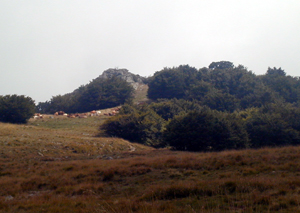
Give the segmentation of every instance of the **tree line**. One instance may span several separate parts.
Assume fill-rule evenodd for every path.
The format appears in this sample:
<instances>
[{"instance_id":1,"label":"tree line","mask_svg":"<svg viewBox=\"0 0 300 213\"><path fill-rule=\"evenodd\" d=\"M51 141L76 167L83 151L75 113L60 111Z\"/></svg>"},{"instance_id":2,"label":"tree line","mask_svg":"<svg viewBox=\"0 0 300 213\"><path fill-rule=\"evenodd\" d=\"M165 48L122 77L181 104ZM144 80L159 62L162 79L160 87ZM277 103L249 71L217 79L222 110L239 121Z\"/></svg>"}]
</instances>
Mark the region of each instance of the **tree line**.
<instances>
[{"instance_id":1,"label":"tree line","mask_svg":"<svg viewBox=\"0 0 300 213\"><path fill-rule=\"evenodd\" d=\"M131 105L125 105L118 116L108 120L100 127L107 135L121 137L136 142L151 145L157 147L171 147L177 150L202 151L218 151L228 149L255 148L270 146L298 145L300 141L300 111L299 107L300 89L300 83L299 78L289 76L280 68L268 68L266 74L257 76L242 65L235 66L229 61L212 62L208 68L197 69L188 65L182 65L178 67L166 68L156 73L148 79L148 96L153 102L141 106Z\"/></svg>"},{"instance_id":2,"label":"tree line","mask_svg":"<svg viewBox=\"0 0 300 213\"><path fill-rule=\"evenodd\" d=\"M253 107L242 110L237 110L233 112L225 112L212 109L206 106L202 106L199 102L180 99L160 99L155 102L141 106L125 104L122 108L119 115L111 118L101 125L100 129L105 131L107 135L123 138L135 142L156 147L170 147L177 150L194 151L216 151L232 149L255 148L294 145L300 145L300 108L292 104L273 103L260 107Z\"/></svg>"},{"instance_id":3,"label":"tree line","mask_svg":"<svg viewBox=\"0 0 300 213\"><path fill-rule=\"evenodd\" d=\"M131 141L158 147L170 147L177 150L202 151L218 151L228 149L257 148L267 146L300 145L300 83L299 78L286 75L285 71L280 68L268 68L265 75L256 75L242 65L235 66L230 61L212 62L208 67L199 69L186 65L170 68L164 68L145 80L149 87L148 93L149 103L138 105L131 104L134 90L129 83L115 76L107 79L97 78L68 94L55 96L49 101L39 103L36 107L33 100L29 97L14 95L0 96L0 122L25 123L35 112L46 113L53 113L61 110L69 113L76 112L85 112L97 109L112 107L123 104L120 114L107 120L100 128L109 136L121 137Z\"/></svg>"},{"instance_id":4,"label":"tree line","mask_svg":"<svg viewBox=\"0 0 300 213\"><path fill-rule=\"evenodd\" d=\"M94 110L113 107L131 102L133 98L134 89L129 83L116 76L112 76L111 78L96 78L86 85L81 86L72 92L64 95L59 95L52 97L50 101L41 102L36 105L32 98L18 95L12 95L0 96L0 122L17 123L26 123L35 113L52 114L58 111L64 111L69 113L86 112Z\"/></svg>"},{"instance_id":5,"label":"tree line","mask_svg":"<svg viewBox=\"0 0 300 213\"><path fill-rule=\"evenodd\" d=\"M77 89L72 92L64 95L59 95L52 97L50 101L40 102L36 107L36 111L40 113L45 113L50 114L54 113L58 111L63 111L69 113L77 113L86 112L94 110L108 108L113 107L132 101L133 97L134 90L132 86L124 80L116 76L112 76L111 78L96 78L86 85L82 85Z\"/></svg>"},{"instance_id":6,"label":"tree line","mask_svg":"<svg viewBox=\"0 0 300 213\"><path fill-rule=\"evenodd\" d=\"M246 68L241 65L235 67L231 62L224 61L220 62L214 62L210 64L208 68L205 67L198 70L187 65L182 65L178 67L170 68L166 68L154 74L149 81L149 86L148 97L153 100L164 98L170 99L173 98L189 100L199 100L201 104L220 111L227 111L232 112L238 109L245 109L251 107L260 107L267 104L278 102L295 103L299 102L300 96L300 82L298 77L293 77L289 76L280 68L268 68L266 74L257 76Z\"/></svg>"}]
</instances>

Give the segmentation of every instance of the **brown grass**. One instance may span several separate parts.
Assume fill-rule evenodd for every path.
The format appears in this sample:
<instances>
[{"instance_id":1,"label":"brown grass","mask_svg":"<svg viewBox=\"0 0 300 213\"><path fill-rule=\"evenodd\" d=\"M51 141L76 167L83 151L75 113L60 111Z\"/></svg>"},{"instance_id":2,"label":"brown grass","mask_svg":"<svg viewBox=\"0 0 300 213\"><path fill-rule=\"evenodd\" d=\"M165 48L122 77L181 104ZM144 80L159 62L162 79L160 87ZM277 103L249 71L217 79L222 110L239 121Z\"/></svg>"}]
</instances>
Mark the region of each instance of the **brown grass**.
<instances>
[{"instance_id":1,"label":"brown grass","mask_svg":"<svg viewBox=\"0 0 300 213\"><path fill-rule=\"evenodd\" d=\"M300 147L268 148L256 150L228 151L216 153L202 153L176 152L164 149L157 150L116 138L95 137L99 125L104 118L91 117L86 119L69 119L59 118L39 120L33 120L27 125L0 124L0 212L171 212L300 212Z\"/></svg>"}]
</instances>

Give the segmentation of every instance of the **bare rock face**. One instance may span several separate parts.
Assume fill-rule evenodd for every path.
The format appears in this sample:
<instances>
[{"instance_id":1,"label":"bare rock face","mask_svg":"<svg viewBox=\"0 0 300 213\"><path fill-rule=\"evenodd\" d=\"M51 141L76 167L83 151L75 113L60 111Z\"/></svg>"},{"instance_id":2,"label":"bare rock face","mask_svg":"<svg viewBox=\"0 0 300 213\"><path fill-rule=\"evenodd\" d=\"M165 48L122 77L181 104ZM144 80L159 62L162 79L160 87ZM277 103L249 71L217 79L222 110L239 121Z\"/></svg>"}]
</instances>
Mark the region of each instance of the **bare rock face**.
<instances>
[{"instance_id":1,"label":"bare rock face","mask_svg":"<svg viewBox=\"0 0 300 213\"><path fill-rule=\"evenodd\" d=\"M126 69L111 69L113 68L106 70L98 77L103 78L111 78L112 76L116 76L121 78L129 83L136 89L138 88L139 84L144 84L144 82L145 78L138 75L133 74L131 73Z\"/></svg>"}]
</instances>

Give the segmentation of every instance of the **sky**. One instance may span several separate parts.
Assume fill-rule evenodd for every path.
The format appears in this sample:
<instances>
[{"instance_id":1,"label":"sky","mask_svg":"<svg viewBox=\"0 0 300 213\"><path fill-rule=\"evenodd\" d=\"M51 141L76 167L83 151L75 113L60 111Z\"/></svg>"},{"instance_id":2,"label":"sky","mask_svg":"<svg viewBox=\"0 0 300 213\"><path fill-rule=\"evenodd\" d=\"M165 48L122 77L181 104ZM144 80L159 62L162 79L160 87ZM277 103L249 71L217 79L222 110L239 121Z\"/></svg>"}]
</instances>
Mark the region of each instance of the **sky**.
<instances>
[{"instance_id":1,"label":"sky","mask_svg":"<svg viewBox=\"0 0 300 213\"><path fill-rule=\"evenodd\" d=\"M104 71L110 68L126 68L132 73L147 77L166 67L174 67L187 64L198 69L204 67L208 67L210 63L220 61L230 61L237 65L241 64L257 75L265 74L269 67L280 67L290 76L300 76L300 0L294 0L184 0L73 0L0 0L0 95L17 94L31 97L36 103L50 100L53 96L66 94L98 77Z\"/></svg>"}]
</instances>

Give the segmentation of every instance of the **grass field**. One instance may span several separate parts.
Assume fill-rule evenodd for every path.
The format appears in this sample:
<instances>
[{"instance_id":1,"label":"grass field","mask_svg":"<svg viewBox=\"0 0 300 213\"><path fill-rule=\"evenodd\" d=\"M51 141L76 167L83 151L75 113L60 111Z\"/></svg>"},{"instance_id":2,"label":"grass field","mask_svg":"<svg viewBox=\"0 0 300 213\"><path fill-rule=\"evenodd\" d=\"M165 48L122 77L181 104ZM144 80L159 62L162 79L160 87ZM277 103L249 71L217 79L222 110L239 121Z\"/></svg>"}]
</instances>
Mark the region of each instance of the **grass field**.
<instances>
[{"instance_id":1,"label":"grass field","mask_svg":"<svg viewBox=\"0 0 300 213\"><path fill-rule=\"evenodd\" d=\"M180 212L300 212L300 147L267 148L256 150L228 151L216 153L201 153L177 152L164 149L158 150L138 144L131 143L122 139L102 137L98 126L107 118L102 116L83 119L71 119L59 117L32 120L26 125L0 124L0 212L110 212L167 212L171 213Z\"/></svg>"}]
</instances>

